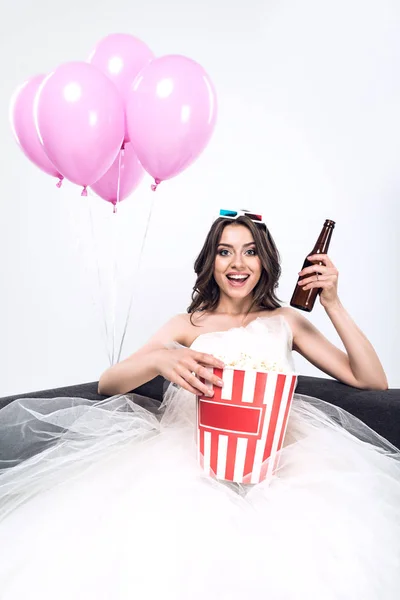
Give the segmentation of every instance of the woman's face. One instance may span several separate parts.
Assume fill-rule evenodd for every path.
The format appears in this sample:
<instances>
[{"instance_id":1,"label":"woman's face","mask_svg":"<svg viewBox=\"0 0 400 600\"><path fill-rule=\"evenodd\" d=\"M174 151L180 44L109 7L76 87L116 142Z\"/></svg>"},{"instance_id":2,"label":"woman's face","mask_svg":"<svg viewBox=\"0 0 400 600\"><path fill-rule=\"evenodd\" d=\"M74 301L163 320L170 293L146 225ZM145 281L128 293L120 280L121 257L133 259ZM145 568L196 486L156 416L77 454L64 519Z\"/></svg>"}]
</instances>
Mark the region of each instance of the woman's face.
<instances>
[{"instance_id":1,"label":"woman's face","mask_svg":"<svg viewBox=\"0 0 400 600\"><path fill-rule=\"evenodd\" d=\"M229 297L236 299L242 299L251 294L260 279L262 268L261 262L257 254L255 243L252 235L248 228L242 225L228 225L224 229L217 247L217 252L214 265L214 278L221 291Z\"/></svg>"}]
</instances>

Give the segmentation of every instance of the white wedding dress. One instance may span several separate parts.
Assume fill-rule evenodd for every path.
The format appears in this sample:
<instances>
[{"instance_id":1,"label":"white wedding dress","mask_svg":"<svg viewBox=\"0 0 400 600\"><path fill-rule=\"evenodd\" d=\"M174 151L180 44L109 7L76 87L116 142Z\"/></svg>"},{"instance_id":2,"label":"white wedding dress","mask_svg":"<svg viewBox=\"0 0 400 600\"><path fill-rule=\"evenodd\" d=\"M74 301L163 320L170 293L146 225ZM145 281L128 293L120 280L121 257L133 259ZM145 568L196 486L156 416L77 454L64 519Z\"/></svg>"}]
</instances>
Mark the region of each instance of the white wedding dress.
<instances>
[{"instance_id":1,"label":"white wedding dress","mask_svg":"<svg viewBox=\"0 0 400 600\"><path fill-rule=\"evenodd\" d=\"M13 446L12 454L0 457L0 600L398 600L400 596L400 453L392 445L348 413L320 400L295 395L279 467L270 484L243 485L214 480L203 472L197 462L195 438L195 397L171 385L160 410L155 403L144 408L142 398L132 395L118 396L96 403L83 399L19 399L0 410L0 447ZM258 319L245 328L234 328L227 332L201 335L192 347L214 353L264 353L266 358L292 370L290 330L282 316Z\"/></svg>"}]
</instances>

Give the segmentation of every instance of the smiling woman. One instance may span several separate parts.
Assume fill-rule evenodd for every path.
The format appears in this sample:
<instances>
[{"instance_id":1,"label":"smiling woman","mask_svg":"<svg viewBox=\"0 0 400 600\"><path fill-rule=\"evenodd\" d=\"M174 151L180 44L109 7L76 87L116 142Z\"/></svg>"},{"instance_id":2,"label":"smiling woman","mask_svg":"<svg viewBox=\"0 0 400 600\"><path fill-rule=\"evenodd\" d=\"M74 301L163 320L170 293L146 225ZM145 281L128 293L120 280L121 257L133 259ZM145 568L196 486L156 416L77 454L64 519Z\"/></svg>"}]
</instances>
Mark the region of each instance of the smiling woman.
<instances>
[{"instance_id":1,"label":"smiling woman","mask_svg":"<svg viewBox=\"0 0 400 600\"><path fill-rule=\"evenodd\" d=\"M281 307L275 292L281 272L279 253L271 235L264 223L252 221L248 216L239 216L235 221L222 217L214 222L194 266L197 277L192 296L192 302L188 310L189 313L212 311L219 305L219 311L223 312L231 295L240 303L236 312L249 313L253 308L271 310Z\"/></svg>"},{"instance_id":2,"label":"smiling woman","mask_svg":"<svg viewBox=\"0 0 400 600\"><path fill-rule=\"evenodd\" d=\"M296 379L292 353L296 350L328 374L349 385L368 388L387 388L386 376L372 346L342 306L337 295L338 272L327 256L322 257L326 265L320 301L343 343L345 352L333 345L300 312L281 306L275 293L280 273L279 254L266 226L243 215L235 219L221 217L214 222L195 264L196 279L188 314L174 316L142 348L101 375L99 391L113 397L97 403L76 399L60 398L34 406L17 400L0 413L0 432L14 431L19 446L11 465L0 478L0 541L0 587L7 600L36 597L63 600L84 597L88 600L171 599L178 600L261 599L397 600L400 586L400 452L352 415L319 399L294 394L291 406L287 403ZM144 409L139 396L128 392L159 374L172 383L159 410ZM264 452L269 443L279 453L279 464L270 481L257 476L274 470L272 455ZM26 450L50 439L53 444L32 457ZM161 557L154 577L154 539ZM255 406L256 388L262 400L262 408ZM269 424L263 428L260 416L263 409ZM279 422L282 428L279 441L273 433ZM212 405L222 409L217 419Z\"/></svg>"},{"instance_id":3,"label":"smiling woman","mask_svg":"<svg viewBox=\"0 0 400 600\"><path fill-rule=\"evenodd\" d=\"M262 264L254 241L250 231L246 226L238 224L233 224L226 227L223 231L218 245L214 268L214 278L220 290L221 300L224 295L229 297L233 290L229 289L229 293L225 292L227 284L231 288L239 288L243 290L237 297L248 297L259 282L262 270Z\"/></svg>"}]
</instances>

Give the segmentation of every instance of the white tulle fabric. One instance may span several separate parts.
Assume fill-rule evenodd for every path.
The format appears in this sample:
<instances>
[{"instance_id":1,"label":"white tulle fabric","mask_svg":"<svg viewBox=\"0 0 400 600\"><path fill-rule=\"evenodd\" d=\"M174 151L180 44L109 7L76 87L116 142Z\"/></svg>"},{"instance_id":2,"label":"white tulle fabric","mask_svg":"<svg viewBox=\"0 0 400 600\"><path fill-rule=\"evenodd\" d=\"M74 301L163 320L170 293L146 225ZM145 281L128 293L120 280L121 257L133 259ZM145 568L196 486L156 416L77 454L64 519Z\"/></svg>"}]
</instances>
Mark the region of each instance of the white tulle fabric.
<instances>
[{"instance_id":1,"label":"white tulle fabric","mask_svg":"<svg viewBox=\"0 0 400 600\"><path fill-rule=\"evenodd\" d=\"M279 470L270 485L241 486L208 478L197 465L195 446L195 399L189 394L171 386L161 408L146 399L131 395L114 397L97 404L84 399L20 399L0 410L0 596L1 600L127 600L135 599L208 600L399 600L400 590L400 455L396 448L348 413L318 399L295 396ZM292 368L290 331L282 318L259 319L248 327L199 337L193 347L211 352L233 344L239 350L265 347L265 357L275 356Z\"/></svg>"}]
</instances>

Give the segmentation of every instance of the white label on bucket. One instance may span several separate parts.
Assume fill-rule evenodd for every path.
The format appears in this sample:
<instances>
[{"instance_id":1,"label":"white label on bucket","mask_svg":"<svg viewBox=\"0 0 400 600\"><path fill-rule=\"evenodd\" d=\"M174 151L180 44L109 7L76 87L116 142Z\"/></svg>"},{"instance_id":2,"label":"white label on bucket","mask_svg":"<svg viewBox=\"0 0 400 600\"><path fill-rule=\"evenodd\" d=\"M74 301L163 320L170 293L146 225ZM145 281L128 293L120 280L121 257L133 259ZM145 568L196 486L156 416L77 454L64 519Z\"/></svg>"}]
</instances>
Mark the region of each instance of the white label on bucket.
<instances>
[{"instance_id":1,"label":"white label on bucket","mask_svg":"<svg viewBox=\"0 0 400 600\"><path fill-rule=\"evenodd\" d=\"M227 435L220 434L218 437L218 450L217 471L216 476L221 479L225 479L225 474L227 458L228 439Z\"/></svg>"},{"instance_id":2,"label":"white label on bucket","mask_svg":"<svg viewBox=\"0 0 400 600\"><path fill-rule=\"evenodd\" d=\"M268 465L268 469L266 479L272 478L273 471L276 453L282 428L285 413L287 406L289 395L290 390L292 382L292 377L288 376L287 375L283 389L281 403L278 416L276 428L271 451L271 458Z\"/></svg>"},{"instance_id":3,"label":"white label on bucket","mask_svg":"<svg viewBox=\"0 0 400 600\"><path fill-rule=\"evenodd\" d=\"M210 471L211 453L211 433L207 431L204 431L204 470L208 475Z\"/></svg>"},{"instance_id":4,"label":"white label on bucket","mask_svg":"<svg viewBox=\"0 0 400 600\"><path fill-rule=\"evenodd\" d=\"M269 372L267 378L267 382L264 394L264 398L263 403L268 405L269 409L270 412L272 408L272 404L274 400L277 382L278 378L278 374L274 372ZM269 416L270 418L270 413Z\"/></svg>"},{"instance_id":5,"label":"white label on bucket","mask_svg":"<svg viewBox=\"0 0 400 600\"><path fill-rule=\"evenodd\" d=\"M261 469L265 447L271 416L277 381L277 373L268 373L263 403L267 405L265 415L262 434L261 438L257 441L255 454L251 478L251 484L258 483L260 479Z\"/></svg>"},{"instance_id":6,"label":"white label on bucket","mask_svg":"<svg viewBox=\"0 0 400 600\"><path fill-rule=\"evenodd\" d=\"M243 438L239 437L237 440L236 454L235 461L234 475L233 480L236 482L241 483L243 480L243 476L245 465L248 440L247 438Z\"/></svg>"},{"instance_id":7,"label":"white label on bucket","mask_svg":"<svg viewBox=\"0 0 400 600\"><path fill-rule=\"evenodd\" d=\"M242 402L250 403L254 403L254 395L255 391L256 383L257 372L252 370L245 371L244 378L244 382L242 396Z\"/></svg>"},{"instance_id":8,"label":"white label on bucket","mask_svg":"<svg viewBox=\"0 0 400 600\"><path fill-rule=\"evenodd\" d=\"M224 384L221 391L221 399L224 400L231 400L232 398L233 381L234 371L233 369L224 369L222 375L223 382Z\"/></svg>"}]
</instances>

